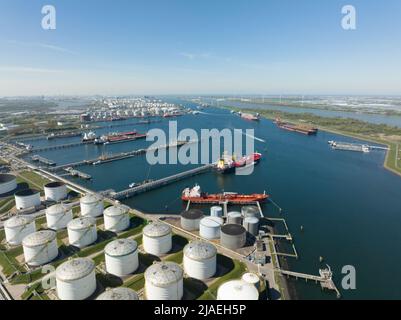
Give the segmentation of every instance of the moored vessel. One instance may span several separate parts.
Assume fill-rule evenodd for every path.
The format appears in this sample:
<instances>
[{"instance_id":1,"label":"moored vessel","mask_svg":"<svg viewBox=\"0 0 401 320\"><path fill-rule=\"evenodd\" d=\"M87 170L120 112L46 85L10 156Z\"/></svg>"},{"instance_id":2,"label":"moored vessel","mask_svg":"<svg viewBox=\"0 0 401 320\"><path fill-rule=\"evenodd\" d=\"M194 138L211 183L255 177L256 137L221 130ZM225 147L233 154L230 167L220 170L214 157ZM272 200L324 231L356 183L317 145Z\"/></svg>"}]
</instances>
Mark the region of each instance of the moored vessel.
<instances>
[{"instance_id":1,"label":"moored vessel","mask_svg":"<svg viewBox=\"0 0 401 320\"><path fill-rule=\"evenodd\" d=\"M282 120L278 117L275 121L276 125L280 128L285 130L299 133L307 135L316 135L318 131L318 129L314 127L304 124L294 124L281 121Z\"/></svg>"}]
</instances>

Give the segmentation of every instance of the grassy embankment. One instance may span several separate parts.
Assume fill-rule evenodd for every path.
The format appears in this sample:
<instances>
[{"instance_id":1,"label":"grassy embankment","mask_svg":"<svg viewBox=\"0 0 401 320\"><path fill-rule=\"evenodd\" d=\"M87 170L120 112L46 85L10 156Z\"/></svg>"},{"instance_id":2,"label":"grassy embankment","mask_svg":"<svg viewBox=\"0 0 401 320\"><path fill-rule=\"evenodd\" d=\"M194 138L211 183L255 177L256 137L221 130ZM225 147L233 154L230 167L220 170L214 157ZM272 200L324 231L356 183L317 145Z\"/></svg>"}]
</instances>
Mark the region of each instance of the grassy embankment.
<instances>
[{"instance_id":1,"label":"grassy embankment","mask_svg":"<svg viewBox=\"0 0 401 320\"><path fill-rule=\"evenodd\" d=\"M282 121L287 121L300 124L308 124L316 127L322 130L363 140L384 145L386 145L389 149L387 153L384 165L385 168L401 176L401 128L391 126L383 124L374 124L354 119L338 117L339 118L331 118L318 116L308 113L297 114L279 111L265 110L246 110L249 112L260 113L264 118L271 119L281 118ZM225 108L232 110L241 111L238 108L226 106Z\"/></svg>"}]
</instances>

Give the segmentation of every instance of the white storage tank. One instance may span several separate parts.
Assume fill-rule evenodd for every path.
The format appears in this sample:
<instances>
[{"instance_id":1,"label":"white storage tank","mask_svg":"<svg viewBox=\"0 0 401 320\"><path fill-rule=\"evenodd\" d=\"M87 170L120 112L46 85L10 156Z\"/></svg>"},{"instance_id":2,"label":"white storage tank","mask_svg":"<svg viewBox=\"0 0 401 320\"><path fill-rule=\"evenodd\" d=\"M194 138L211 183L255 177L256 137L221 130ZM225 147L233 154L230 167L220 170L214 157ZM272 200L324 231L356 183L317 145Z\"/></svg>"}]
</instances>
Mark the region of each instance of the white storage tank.
<instances>
[{"instance_id":1,"label":"white storage tank","mask_svg":"<svg viewBox=\"0 0 401 320\"><path fill-rule=\"evenodd\" d=\"M47 226L49 229L58 230L66 228L68 224L73 218L73 214L72 210L70 206L66 204L56 204L46 209L46 214Z\"/></svg>"},{"instance_id":2,"label":"white storage tank","mask_svg":"<svg viewBox=\"0 0 401 320\"><path fill-rule=\"evenodd\" d=\"M117 287L119 288L114 288L108 289L103 293L96 298L96 300L110 300L108 301L117 300L139 300L138 294L133 290L129 288L123 287Z\"/></svg>"},{"instance_id":3,"label":"white storage tank","mask_svg":"<svg viewBox=\"0 0 401 320\"><path fill-rule=\"evenodd\" d=\"M184 251L183 263L185 272L189 277L200 280L205 280L211 278L215 275L217 266L217 251L216 247L211 244L207 242L199 241L193 241L185 246Z\"/></svg>"},{"instance_id":4,"label":"white storage tank","mask_svg":"<svg viewBox=\"0 0 401 320\"><path fill-rule=\"evenodd\" d=\"M109 243L105 248L105 260L106 268L107 272L116 276L121 277L126 276L133 273L137 270L139 265L138 258L138 246L136 241L131 239L119 239Z\"/></svg>"},{"instance_id":5,"label":"white storage tank","mask_svg":"<svg viewBox=\"0 0 401 320\"><path fill-rule=\"evenodd\" d=\"M15 176L8 174L0 174L0 195L6 194L17 189L17 181Z\"/></svg>"},{"instance_id":6,"label":"white storage tank","mask_svg":"<svg viewBox=\"0 0 401 320\"><path fill-rule=\"evenodd\" d=\"M258 207L254 206L245 206L241 208L241 212L244 218L251 217L261 218L260 217L260 211Z\"/></svg>"},{"instance_id":7,"label":"white storage tank","mask_svg":"<svg viewBox=\"0 0 401 320\"><path fill-rule=\"evenodd\" d=\"M258 275L254 273L246 273L242 276L242 280L254 286L259 290L260 288L260 279Z\"/></svg>"},{"instance_id":8,"label":"white storage tank","mask_svg":"<svg viewBox=\"0 0 401 320\"><path fill-rule=\"evenodd\" d=\"M69 222L67 226L69 240L69 244L76 247L81 248L88 246L94 243L97 239L97 231L96 222L95 218L89 217L80 217Z\"/></svg>"},{"instance_id":9,"label":"white storage tank","mask_svg":"<svg viewBox=\"0 0 401 320\"><path fill-rule=\"evenodd\" d=\"M36 232L36 226L35 221L32 217L24 216L15 216L5 221L4 226L5 234L7 243L14 246L20 245L25 237L30 234Z\"/></svg>"},{"instance_id":10,"label":"white storage tank","mask_svg":"<svg viewBox=\"0 0 401 320\"><path fill-rule=\"evenodd\" d=\"M235 212L229 212L227 218L227 223L230 224L237 224L242 225L242 214L239 212L233 211Z\"/></svg>"},{"instance_id":11,"label":"white storage tank","mask_svg":"<svg viewBox=\"0 0 401 320\"><path fill-rule=\"evenodd\" d=\"M148 268L145 273L145 291L147 300L181 300L183 296L183 271L181 267L177 264L172 262L161 262L153 265Z\"/></svg>"},{"instance_id":12,"label":"white storage tank","mask_svg":"<svg viewBox=\"0 0 401 320\"><path fill-rule=\"evenodd\" d=\"M104 222L105 230L111 231L114 232L120 232L126 230L130 225L130 219L128 210L120 206L110 206L104 210Z\"/></svg>"},{"instance_id":13,"label":"white storage tank","mask_svg":"<svg viewBox=\"0 0 401 320\"><path fill-rule=\"evenodd\" d=\"M235 250L239 249L245 246L246 242L246 231L244 227L240 225L236 224L227 224L222 227L221 232L221 237L220 241L221 245L228 249Z\"/></svg>"},{"instance_id":14,"label":"white storage tank","mask_svg":"<svg viewBox=\"0 0 401 320\"><path fill-rule=\"evenodd\" d=\"M224 222L222 218L216 217L206 217L200 221L200 236L206 239L213 240L211 239L216 239L220 238L220 234L221 228Z\"/></svg>"},{"instance_id":15,"label":"white storage tank","mask_svg":"<svg viewBox=\"0 0 401 320\"><path fill-rule=\"evenodd\" d=\"M40 206L41 204L40 192L36 190L32 189L28 189L20 191L19 191L15 193L15 201L17 210L23 210L32 208Z\"/></svg>"},{"instance_id":16,"label":"white storage tank","mask_svg":"<svg viewBox=\"0 0 401 320\"><path fill-rule=\"evenodd\" d=\"M103 200L100 196L93 194L88 194L83 197L80 200L81 215L84 216L98 217L102 215L103 214L104 206Z\"/></svg>"},{"instance_id":17,"label":"white storage tank","mask_svg":"<svg viewBox=\"0 0 401 320\"><path fill-rule=\"evenodd\" d=\"M244 219L243 224L247 232L254 236L257 236L259 232L259 224L260 222L258 218L254 217L248 217Z\"/></svg>"},{"instance_id":18,"label":"white storage tank","mask_svg":"<svg viewBox=\"0 0 401 320\"><path fill-rule=\"evenodd\" d=\"M58 255L58 249L56 236L56 232L49 230L45 230L30 234L25 237L22 242L25 261L25 263L31 266L40 266L50 262L55 259Z\"/></svg>"},{"instance_id":19,"label":"white storage tank","mask_svg":"<svg viewBox=\"0 0 401 320\"><path fill-rule=\"evenodd\" d=\"M44 186L45 198L46 201L51 201L58 202L67 198L67 188L65 184L61 182L52 182L50 183L49 183Z\"/></svg>"},{"instance_id":20,"label":"white storage tank","mask_svg":"<svg viewBox=\"0 0 401 320\"><path fill-rule=\"evenodd\" d=\"M148 225L143 229L143 247L145 252L157 256L162 255L168 253L172 248L172 232L171 227L163 223L156 222Z\"/></svg>"},{"instance_id":21,"label":"white storage tank","mask_svg":"<svg viewBox=\"0 0 401 320\"><path fill-rule=\"evenodd\" d=\"M60 300L84 300L91 296L96 291L96 285L95 264L91 259L85 258L76 258L63 263L56 270L56 280L57 294Z\"/></svg>"},{"instance_id":22,"label":"white storage tank","mask_svg":"<svg viewBox=\"0 0 401 320\"><path fill-rule=\"evenodd\" d=\"M225 283L219 287L217 295L217 300L225 300L229 301L244 300L259 300L259 293L255 286L246 282L242 280L235 280L231 281Z\"/></svg>"},{"instance_id":23,"label":"white storage tank","mask_svg":"<svg viewBox=\"0 0 401 320\"><path fill-rule=\"evenodd\" d=\"M213 217L222 217L223 215L223 211L222 207L218 206L215 206L211 207L210 211L210 215Z\"/></svg>"},{"instance_id":24,"label":"white storage tank","mask_svg":"<svg viewBox=\"0 0 401 320\"><path fill-rule=\"evenodd\" d=\"M183 211L181 215L181 226L184 230L191 231L195 231L199 230L200 226L200 221L203 219L204 215L202 211L200 210L191 210L187 211Z\"/></svg>"}]
</instances>

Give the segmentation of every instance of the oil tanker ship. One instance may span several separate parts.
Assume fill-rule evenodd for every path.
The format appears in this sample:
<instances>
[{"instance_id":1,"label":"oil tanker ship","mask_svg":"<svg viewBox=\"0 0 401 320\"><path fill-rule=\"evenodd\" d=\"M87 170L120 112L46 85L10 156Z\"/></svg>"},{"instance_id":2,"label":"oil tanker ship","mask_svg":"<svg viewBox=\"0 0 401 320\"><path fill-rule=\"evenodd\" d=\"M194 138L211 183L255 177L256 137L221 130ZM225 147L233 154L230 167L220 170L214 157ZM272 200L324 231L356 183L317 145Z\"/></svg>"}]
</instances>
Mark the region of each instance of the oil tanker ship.
<instances>
[{"instance_id":1,"label":"oil tanker ship","mask_svg":"<svg viewBox=\"0 0 401 320\"><path fill-rule=\"evenodd\" d=\"M147 137L147 135L145 134L141 134L136 131L129 131L131 132L116 133L112 133L108 135L105 135L100 138L95 140L94 143L98 145L101 144L110 144L126 142L133 141L139 139L143 139Z\"/></svg>"},{"instance_id":2,"label":"oil tanker ship","mask_svg":"<svg viewBox=\"0 0 401 320\"><path fill-rule=\"evenodd\" d=\"M253 154L243 157L237 160L236 160L234 156L227 156L225 153L217 163L216 167L216 171L219 173L224 174L234 173L237 168L243 168L249 166L255 165L259 163L262 157L262 154L258 153L253 153Z\"/></svg>"},{"instance_id":3,"label":"oil tanker ship","mask_svg":"<svg viewBox=\"0 0 401 320\"><path fill-rule=\"evenodd\" d=\"M308 135L316 135L318 131L318 129L307 125L301 124L295 124L287 123L282 121L279 118L275 120L275 122L279 128L286 130L303 134Z\"/></svg>"},{"instance_id":4,"label":"oil tanker ship","mask_svg":"<svg viewBox=\"0 0 401 320\"><path fill-rule=\"evenodd\" d=\"M249 113L239 113L242 119L244 119L250 121L259 121L260 119L260 115L258 114L254 115Z\"/></svg>"},{"instance_id":5,"label":"oil tanker ship","mask_svg":"<svg viewBox=\"0 0 401 320\"><path fill-rule=\"evenodd\" d=\"M260 194L250 194L248 195L229 192L225 192L220 194L209 194L202 192L199 185L196 185L192 188L187 188L183 190L181 198L185 202L190 202L194 204L218 204L226 202L230 204L238 205L253 204L256 202L264 202L270 197L266 193Z\"/></svg>"}]
</instances>

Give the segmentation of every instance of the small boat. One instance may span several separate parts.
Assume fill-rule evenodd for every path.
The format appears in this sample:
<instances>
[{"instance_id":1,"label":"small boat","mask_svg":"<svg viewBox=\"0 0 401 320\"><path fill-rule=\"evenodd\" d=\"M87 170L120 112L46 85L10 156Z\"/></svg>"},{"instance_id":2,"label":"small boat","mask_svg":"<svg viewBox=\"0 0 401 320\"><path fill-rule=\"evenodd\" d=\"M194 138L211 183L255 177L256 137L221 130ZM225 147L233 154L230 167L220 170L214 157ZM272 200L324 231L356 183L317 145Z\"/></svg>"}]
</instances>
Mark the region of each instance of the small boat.
<instances>
[{"instance_id":1,"label":"small boat","mask_svg":"<svg viewBox=\"0 0 401 320\"><path fill-rule=\"evenodd\" d=\"M135 183L130 183L129 186L129 188L133 188L137 186L137 184Z\"/></svg>"}]
</instances>

